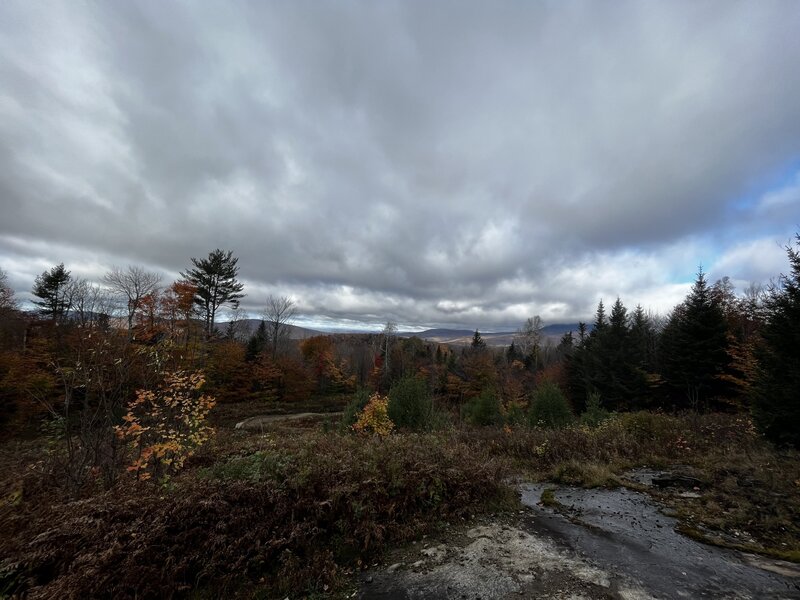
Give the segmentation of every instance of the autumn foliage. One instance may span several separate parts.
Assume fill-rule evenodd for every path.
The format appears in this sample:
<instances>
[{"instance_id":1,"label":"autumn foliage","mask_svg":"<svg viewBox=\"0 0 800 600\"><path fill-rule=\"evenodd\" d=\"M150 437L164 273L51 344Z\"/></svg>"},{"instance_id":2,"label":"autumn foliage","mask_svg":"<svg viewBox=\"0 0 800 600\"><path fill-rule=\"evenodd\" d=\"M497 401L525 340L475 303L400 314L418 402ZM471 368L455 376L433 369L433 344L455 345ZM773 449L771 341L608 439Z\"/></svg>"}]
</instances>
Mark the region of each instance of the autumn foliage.
<instances>
[{"instance_id":1,"label":"autumn foliage","mask_svg":"<svg viewBox=\"0 0 800 600\"><path fill-rule=\"evenodd\" d=\"M370 398L367 404L358 416L356 422L353 426L353 430L359 433L367 433L371 432L382 437L389 435L394 428L394 424L388 414L388 407L389 399L376 392Z\"/></svg>"},{"instance_id":2,"label":"autumn foliage","mask_svg":"<svg viewBox=\"0 0 800 600\"><path fill-rule=\"evenodd\" d=\"M129 444L136 458L127 468L139 479L147 479L168 474L180 469L187 458L203 443L207 440L212 430L207 424L206 419L209 411L215 404L214 398L199 393L205 382L202 372L198 371L190 373L180 371L166 374L163 384L154 390L138 390L128 412L123 418L124 424L116 427L117 435Z\"/></svg>"}]
</instances>

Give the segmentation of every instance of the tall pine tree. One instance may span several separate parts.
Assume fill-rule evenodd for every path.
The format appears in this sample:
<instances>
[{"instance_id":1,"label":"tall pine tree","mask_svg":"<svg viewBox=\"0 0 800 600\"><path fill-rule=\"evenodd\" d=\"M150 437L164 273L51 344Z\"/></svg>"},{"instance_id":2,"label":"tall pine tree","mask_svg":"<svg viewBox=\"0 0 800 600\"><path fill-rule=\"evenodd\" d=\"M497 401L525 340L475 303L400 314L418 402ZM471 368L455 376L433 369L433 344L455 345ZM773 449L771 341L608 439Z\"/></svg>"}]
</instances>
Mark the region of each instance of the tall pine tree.
<instances>
[{"instance_id":1,"label":"tall pine tree","mask_svg":"<svg viewBox=\"0 0 800 600\"><path fill-rule=\"evenodd\" d=\"M662 375L673 391L675 399L685 406L697 409L707 408L712 400L726 396L729 390L723 376L729 364L727 329L725 316L719 303L711 292L701 268L691 291L682 305L674 311L662 337L663 371Z\"/></svg>"},{"instance_id":2,"label":"tall pine tree","mask_svg":"<svg viewBox=\"0 0 800 600\"><path fill-rule=\"evenodd\" d=\"M486 342L483 340L481 335L477 329L476 329L474 333L473 338L471 344L471 348L476 351L482 351L486 349Z\"/></svg>"},{"instance_id":3,"label":"tall pine tree","mask_svg":"<svg viewBox=\"0 0 800 600\"><path fill-rule=\"evenodd\" d=\"M70 271L66 270L62 262L36 277L32 292L39 300L32 301L41 308L41 312L49 317L55 322L62 321L71 307L72 303L70 282L71 284L71 277Z\"/></svg>"},{"instance_id":4,"label":"tall pine tree","mask_svg":"<svg viewBox=\"0 0 800 600\"><path fill-rule=\"evenodd\" d=\"M777 283L769 289L766 301L766 321L761 332L762 340L756 351L759 366L757 379L752 389L753 411L756 423L768 438L778 443L800 447L800 234L796 234L797 249L786 246L791 268L790 275L781 275Z\"/></svg>"},{"instance_id":5,"label":"tall pine tree","mask_svg":"<svg viewBox=\"0 0 800 600\"><path fill-rule=\"evenodd\" d=\"M230 304L233 308L237 308L242 297L243 284L237 280L238 270L238 258L234 257L231 251L225 252L217 248L204 259L190 258L195 267L181 274L187 280L197 287L194 302L199 308L204 317L206 334L208 337L213 336L216 312L224 304Z\"/></svg>"}]
</instances>

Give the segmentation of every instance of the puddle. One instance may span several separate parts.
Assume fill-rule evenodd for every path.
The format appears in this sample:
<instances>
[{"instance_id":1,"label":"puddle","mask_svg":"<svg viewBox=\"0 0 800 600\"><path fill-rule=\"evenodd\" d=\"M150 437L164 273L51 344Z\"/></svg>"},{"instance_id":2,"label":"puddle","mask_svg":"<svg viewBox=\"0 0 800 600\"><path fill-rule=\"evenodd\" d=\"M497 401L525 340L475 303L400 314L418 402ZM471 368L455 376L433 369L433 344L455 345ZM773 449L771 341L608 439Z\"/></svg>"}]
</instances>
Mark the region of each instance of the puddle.
<instances>
[{"instance_id":1,"label":"puddle","mask_svg":"<svg viewBox=\"0 0 800 600\"><path fill-rule=\"evenodd\" d=\"M538 505L543 490L552 486L545 484L528 484L521 486L523 504L537 509L538 517L533 520L532 531L541 536L560 541L564 546L602 567L623 574L641 583L648 592L657 598L800 598L800 579L759 568L739 553L699 543L674 531L676 520L663 514L658 506L648 496L623 488L611 490L606 489L556 488L555 499L566 508L566 516ZM650 473L640 473L643 485Z\"/></svg>"}]
</instances>

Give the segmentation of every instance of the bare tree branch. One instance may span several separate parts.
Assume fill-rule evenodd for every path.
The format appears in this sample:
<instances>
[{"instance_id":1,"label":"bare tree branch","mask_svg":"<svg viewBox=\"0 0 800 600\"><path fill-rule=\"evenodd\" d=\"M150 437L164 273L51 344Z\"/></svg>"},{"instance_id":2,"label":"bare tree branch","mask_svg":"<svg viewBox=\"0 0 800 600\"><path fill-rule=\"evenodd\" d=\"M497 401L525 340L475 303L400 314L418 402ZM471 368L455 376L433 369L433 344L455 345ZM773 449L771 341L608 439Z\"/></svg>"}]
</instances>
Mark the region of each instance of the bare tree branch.
<instances>
[{"instance_id":1,"label":"bare tree branch","mask_svg":"<svg viewBox=\"0 0 800 600\"><path fill-rule=\"evenodd\" d=\"M266 305L264 311L264 319L266 323L268 333L268 337L273 356L277 356L279 347L289 336L290 325L296 313L296 306L294 302L290 297L284 296L277 297L270 294L266 300Z\"/></svg>"},{"instance_id":2,"label":"bare tree branch","mask_svg":"<svg viewBox=\"0 0 800 600\"><path fill-rule=\"evenodd\" d=\"M160 275L146 270L138 266L129 266L124 270L115 266L105 275L103 280L113 292L121 296L127 303L127 315L129 336L132 330L134 315L141 305L143 298L157 289L161 279Z\"/></svg>"}]
</instances>

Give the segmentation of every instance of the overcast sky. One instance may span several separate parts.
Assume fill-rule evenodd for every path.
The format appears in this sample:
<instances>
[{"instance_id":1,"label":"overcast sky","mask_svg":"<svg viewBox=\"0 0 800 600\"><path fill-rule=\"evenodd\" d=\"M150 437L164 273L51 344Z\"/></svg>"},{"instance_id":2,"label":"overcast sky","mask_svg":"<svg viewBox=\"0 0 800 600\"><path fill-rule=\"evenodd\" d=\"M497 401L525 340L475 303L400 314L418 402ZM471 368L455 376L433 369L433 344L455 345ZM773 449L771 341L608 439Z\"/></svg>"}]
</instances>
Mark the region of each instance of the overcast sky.
<instances>
[{"instance_id":1,"label":"overcast sky","mask_svg":"<svg viewBox=\"0 0 800 600\"><path fill-rule=\"evenodd\" d=\"M795 0L627 2L276 1L270 2L43 1L3 0L0 4L0 265L23 300L39 272L63 261L73 274L97 281L111 265L139 264L173 279L196 258L218 247L236 253L248 296L243 306L256 313L268 293L293 296L307 324L353 326L395 320L403 325L513 328L535 313L551 324L590 318L600 297L664 312L683 298L700 263L712 280L728 274L740 288L789 270L783 246L800 226L800 3Z\"/></svg>"}]
</instances>

